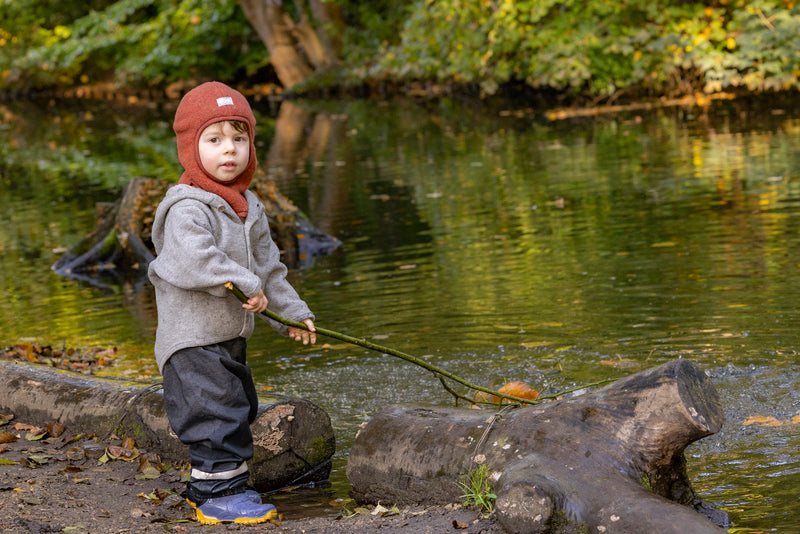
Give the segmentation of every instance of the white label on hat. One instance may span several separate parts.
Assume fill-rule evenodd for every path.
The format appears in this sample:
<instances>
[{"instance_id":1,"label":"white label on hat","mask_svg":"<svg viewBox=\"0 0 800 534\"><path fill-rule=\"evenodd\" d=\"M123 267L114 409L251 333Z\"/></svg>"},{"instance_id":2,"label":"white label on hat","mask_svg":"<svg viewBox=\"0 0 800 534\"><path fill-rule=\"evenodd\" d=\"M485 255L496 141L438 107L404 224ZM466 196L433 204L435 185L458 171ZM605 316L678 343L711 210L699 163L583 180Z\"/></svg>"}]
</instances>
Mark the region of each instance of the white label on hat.
<instances>
[{"instance_id":1,"label":"white label on hat","mask_svg":"<svg viewBox=\"0 0 800 534\"><path fill-rule=\"evenodd\" d=\"M232 97L219 97L221 98L217 98L217 103L219 108L220 107L228 105L234 105L234 103Z\"/></svg>"}]
</instances>

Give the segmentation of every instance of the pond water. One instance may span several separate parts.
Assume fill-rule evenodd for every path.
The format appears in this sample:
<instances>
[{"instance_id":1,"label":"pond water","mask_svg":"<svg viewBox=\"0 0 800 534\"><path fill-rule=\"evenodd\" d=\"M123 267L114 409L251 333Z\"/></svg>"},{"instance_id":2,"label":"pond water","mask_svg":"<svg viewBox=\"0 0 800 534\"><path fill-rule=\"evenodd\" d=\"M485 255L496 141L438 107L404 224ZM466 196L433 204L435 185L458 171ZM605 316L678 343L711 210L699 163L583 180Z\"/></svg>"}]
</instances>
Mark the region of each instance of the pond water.
<instances>
[{"instance_id":1,"label":"pond water","mask_svg":"<svg viewBox=\"0 0 800 534\"><path fill-rule=\"evenodd\" d=\"M519 379L548 394L627 374L677 358L690 358L708 373L719 391L727 418L723 430L687 448L690 478L702 497L729 512L736 532L800 532L800 453L800 373L798 369L800 278L800 112L797 100L734 100L702 108L677 106L558 120L522 103L462 101L450 97L433 103L363 101L291 105L306 116L294 152L275 146L287 138L276 103L257 103L259 158L283 191L320 229L342 240L340 249L291 272L291 280L316 313L318 325L419 356L474 383L497 386ZM175 103L131 106L112 102L5 102L0 107L0 281L5 310L0 317L0 343L8 345L29 340L72 346L117 346L120 356L111 373L158 381L151 354L156 317L150 288L145 284L95 284L63 279L49 270L60 253L95 228L95 203L116 200L130 176L178 177L170 125ZM330 486L320 501L346 497L346 452L359 425L387 404L415 402L449 405L453 402L431 373L392 357L324 338L313 348L297 346L260 324L248 346L258 388L311 399L331 414L338 444ZM748 424L750 416L772 417L771 424Z\"/></svg>"}]
</instances>

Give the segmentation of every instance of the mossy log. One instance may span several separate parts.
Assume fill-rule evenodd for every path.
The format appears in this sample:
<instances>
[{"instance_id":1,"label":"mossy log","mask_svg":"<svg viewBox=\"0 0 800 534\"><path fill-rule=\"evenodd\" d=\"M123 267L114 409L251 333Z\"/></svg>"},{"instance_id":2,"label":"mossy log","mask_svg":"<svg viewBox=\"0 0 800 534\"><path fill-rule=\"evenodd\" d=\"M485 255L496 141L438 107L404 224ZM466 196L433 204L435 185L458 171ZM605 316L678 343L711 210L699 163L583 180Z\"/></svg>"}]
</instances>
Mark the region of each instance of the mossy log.
<instances>
[{"instance_id":1,"label":"mossy log","mask_svg":"<svg viewBox=\"0 0 800 534\"><path fill-rule=\"evenodd\" d=\"M151 238L151 228L157 206L172 183L166 181L142 177L133 177L126 186L119 200L112 204L98 204L97 209L98 224L94 230L64 254L52 267L55 272L68 278L86 281L95 285L105 285L108 278L115 279L138 280L143 279L148 264L154 257L154 250ZM273 238L281 251L281 260L291 268L307 266L316 257L330 253L341 244L337 239L315 228L299 210L279 192L274 183L267 179L259 168L251 188L263 200L270 222Z\"/></svg>"},{"instance_id":2,"label":"mossy log","mask_svg":"<svg viewBox=\"0 0 800 534\"><path fill-rule=\"evenodd\" d=\"M113 433L121 437L132 437L140 449L156 453L165 461L175 462L188 461L188 448L180 442L170 428L163 406L163 397L160 388L82 375L48 368L12 362L0 362L4 383L0 391L0 413L12 413L16 419L42 426L52 421L59 421L73 434L93 434L104 437ZM251 427L254 439L255 455L248 463L251 474L250 483L259 491L266 492L290 485L324 481L328 478L336 445L329 415L316 405L302 398L276 398L262 399L256 420Z\"/></svg>"},{"instance_id":3,"label":"mossy log","mask_svg":"<svg viewBox=\"0 0 800 534\"><path fill-rule=\"evenodd\" d=\"M572 398L497 411L402 406L388 408L373 418L357 436L350 451L347 469L353 497L362 502L421 503L462 502L464 490L460 484L478 464L488 467L495 488L497 521L510 533L596 532L634 534L653 531L662 534L720 534L728 523L728 515L703 502L693 490L686 474L685 446L720 430L724 418L716 391L703 372L688 360L677 360L624 378L596 391Z\"/></svg>"}]
</instances>

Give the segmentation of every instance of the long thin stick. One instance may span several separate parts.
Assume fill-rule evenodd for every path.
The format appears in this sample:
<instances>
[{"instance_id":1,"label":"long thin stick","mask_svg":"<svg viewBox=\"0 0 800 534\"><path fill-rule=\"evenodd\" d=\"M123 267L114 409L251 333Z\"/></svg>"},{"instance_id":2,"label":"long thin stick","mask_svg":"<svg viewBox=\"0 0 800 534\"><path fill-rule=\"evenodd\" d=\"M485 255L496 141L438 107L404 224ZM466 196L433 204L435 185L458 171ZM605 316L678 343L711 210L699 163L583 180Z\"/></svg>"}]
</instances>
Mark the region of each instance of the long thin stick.
<instances>
[{"instance_id":1,"label":"long thin stick","mask_svg":"<svg viewBox=\"0 0 800 534\"><path fill-rule=\"evenodd\" d=\"M507 399L515 402L534 405L538 404L538 400L527 399L495 391L469 382L416 357L397 350L370 342L362 338L356 338L334 331L323 328L315 325L315 331L320 334L352 344L382 353L388 354L402 359L419 366L439 376L440 380L445 377L471 389L489 394L502 399ZM260 313L261 318L269 318L287 326L308 330L307 324L285 318L269 310ZM241 302L246 303L248 299L231 281L224 284ZM554 398L561 394L541 397L539 399Z\"/></svg>"}]
</instances>

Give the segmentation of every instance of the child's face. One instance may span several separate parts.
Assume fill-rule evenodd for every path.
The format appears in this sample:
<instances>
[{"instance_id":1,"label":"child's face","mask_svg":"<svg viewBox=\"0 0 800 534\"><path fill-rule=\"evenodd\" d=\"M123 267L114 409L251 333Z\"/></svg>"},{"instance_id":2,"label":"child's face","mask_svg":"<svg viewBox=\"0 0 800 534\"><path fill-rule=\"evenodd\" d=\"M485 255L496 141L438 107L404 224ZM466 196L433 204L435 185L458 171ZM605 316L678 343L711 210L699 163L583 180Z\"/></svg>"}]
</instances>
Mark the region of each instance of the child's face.
<instances>
[{"instance_id":1,"label":"child's face","mask_svg":"<svg viewBox=\"0 0 800 534\"><path fill-rule=\"evenodd\" d=\"M245 169L249 163L250 142L248 132L238 132L229 122L217 122L204 129L200 136L198 148L200 159L204 169L218 181L225 183L235 180Z\"/></svg>"}]
</instances>

